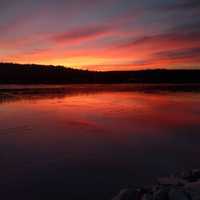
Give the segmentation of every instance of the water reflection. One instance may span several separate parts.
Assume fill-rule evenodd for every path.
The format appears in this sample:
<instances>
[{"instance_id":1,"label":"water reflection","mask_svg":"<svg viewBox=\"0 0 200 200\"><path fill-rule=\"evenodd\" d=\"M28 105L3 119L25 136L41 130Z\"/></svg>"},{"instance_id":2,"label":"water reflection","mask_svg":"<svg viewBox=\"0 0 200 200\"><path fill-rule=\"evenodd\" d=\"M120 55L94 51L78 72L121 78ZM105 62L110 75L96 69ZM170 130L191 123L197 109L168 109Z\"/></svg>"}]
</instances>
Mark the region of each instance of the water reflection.
<instances>
[{"instance_id":1,"label":"water reflection","mask_svg":"<svg viewBox=\"0 0 200 200\"><path fill-rule=\"evenodd\" d=\"M161 85L153 84L106 84L95 84L89 85L85 84L81 85L78 84L74 85L15 85L9 84L11 85L0 85L0 103L4 103L7 102L20 100L25 99L29 100L36 99L62 98L68 96L86 94L100 93L111 92L128 92L133 91L131 92L152 93L161 93L187 92L200 93L200 85L196 84L185 85L183 84L178 85L170 84L159 84Z\"/></svg>"},{"instance_id":2,"label":"water reflection","mask_svg":"<svg viewBox=\"0 0 200 200\"><path fill-rule=\"evenodd\" d=\"M120 189L129 185L150 183L157 176L164 175L179 169L200 167L198 156L200 152L200 105L200 94L198 87L184 86L165 86L156 88L155 85L148 86L122 85L111 86L107 85L83 86L78 85L74 86L28 88L1 88L0 123L0 158L1 162L0 181L1 187L7 195L18 194L21 198L36 199L44 198L55 199L63 196L67 199L108 199Z\"/></svg>"}]
</instances>

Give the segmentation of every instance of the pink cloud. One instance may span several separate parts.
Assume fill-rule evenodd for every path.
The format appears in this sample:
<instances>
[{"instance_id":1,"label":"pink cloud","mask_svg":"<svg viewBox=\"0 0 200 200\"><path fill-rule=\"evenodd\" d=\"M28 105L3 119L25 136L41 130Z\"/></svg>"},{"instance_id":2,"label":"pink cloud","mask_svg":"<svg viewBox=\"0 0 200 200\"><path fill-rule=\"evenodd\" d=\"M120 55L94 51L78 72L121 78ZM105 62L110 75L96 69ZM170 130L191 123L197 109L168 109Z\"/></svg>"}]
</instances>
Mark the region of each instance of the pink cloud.
<instances>
[{"instance_id":1,"label":"pink cloud","mask_svg":"<svg viewBox=\"0 0 200 200\"><path fill-rule=\"evenodd\" d=\"M70 30L64 33L59 34L55 36L53 36L53 40L57 42L57 43L61 43L65 42L67 44L69 42L74 42L78 41L79 42L84 40L93 39L106 34L110 33L112 29L111 27L104 25L98 25L100 26L95 26L83 27L72 30Z\"/></svg>"}]
</instances>

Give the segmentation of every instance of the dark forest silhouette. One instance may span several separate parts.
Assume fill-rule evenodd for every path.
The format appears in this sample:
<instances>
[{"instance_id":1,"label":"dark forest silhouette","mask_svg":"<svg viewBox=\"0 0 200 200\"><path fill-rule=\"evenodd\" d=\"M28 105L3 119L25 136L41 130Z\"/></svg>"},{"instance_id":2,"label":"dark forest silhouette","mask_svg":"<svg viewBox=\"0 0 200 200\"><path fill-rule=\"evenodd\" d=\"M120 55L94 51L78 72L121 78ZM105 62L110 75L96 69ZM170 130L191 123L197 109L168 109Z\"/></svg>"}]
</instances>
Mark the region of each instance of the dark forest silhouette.
<instances>
[{"instance_id":1,"label":"dark forest silhouette","mask_svg":"<svg viewBox=\"0 0 200 200\"><path fill-rule=\"evenodd\" d=\"M128 71L119 71L99 72L67 68L60 66L33 65L26 65L7 63L0 63L0 83L16 83L14 84L33 83L35 84L40 83L50 83L54 84L65 83L200 83L200 70L190 70L182 69L176 70L158 69L150 70Z\"/></svg>"}]
</instances>

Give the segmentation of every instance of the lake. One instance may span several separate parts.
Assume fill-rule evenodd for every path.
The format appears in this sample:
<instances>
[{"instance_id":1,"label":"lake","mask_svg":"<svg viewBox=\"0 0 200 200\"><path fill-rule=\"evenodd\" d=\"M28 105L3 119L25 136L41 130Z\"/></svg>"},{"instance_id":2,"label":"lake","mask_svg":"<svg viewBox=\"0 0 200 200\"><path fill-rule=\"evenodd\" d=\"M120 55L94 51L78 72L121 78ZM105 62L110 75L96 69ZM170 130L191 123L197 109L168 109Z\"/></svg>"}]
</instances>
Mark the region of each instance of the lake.
<instances>
[{"instance_id":1,"label":"lake","mask_svg":"<svg viewBox=\"0 0 200 200\"><path fill-rule=\"evenodd\" d=\"M7 199L26 199L30 200L47 199L88 200L110 200L123 188L151 184L155 182L157 177L167 175L185 169L200 168L200 85L145 85L124 84L120 85L0 85L0 187L1 195L6 195Z\"/></svg>"}]
</instances>

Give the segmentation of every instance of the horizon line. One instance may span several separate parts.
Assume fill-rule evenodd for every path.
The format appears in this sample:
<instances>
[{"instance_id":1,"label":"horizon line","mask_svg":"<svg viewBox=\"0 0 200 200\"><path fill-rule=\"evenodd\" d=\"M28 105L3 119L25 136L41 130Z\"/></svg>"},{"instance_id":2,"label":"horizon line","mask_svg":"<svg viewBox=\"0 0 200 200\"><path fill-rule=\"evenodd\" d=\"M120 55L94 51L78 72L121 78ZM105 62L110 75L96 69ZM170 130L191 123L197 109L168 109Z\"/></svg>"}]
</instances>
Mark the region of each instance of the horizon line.
<instances>
[{"instance_id":1,"label":"horizon line","mask_svg":"<svg viewBox=\"0 0 200 200\"><path fill-rule=\"evenodd\" d=\"M70 67L63 65L44 64L36 63L23 63L7 62L0 62L0 65L3 64L19 65L24 66L34 66L51 67L62 67L66 69L78 70L82 71L95 72L105 73L106 72L130 72L147 71L161 70L172 71L200 71L200 68L169 68L165 67L153 68L149 68L130 70L106 70L108 71L101 70L103 71L99 70L100 71L96 70L82 69L78 67L74 67L70 66Z\"/></svg>"}]
</instances>

